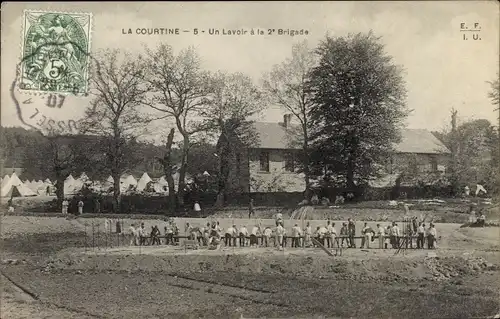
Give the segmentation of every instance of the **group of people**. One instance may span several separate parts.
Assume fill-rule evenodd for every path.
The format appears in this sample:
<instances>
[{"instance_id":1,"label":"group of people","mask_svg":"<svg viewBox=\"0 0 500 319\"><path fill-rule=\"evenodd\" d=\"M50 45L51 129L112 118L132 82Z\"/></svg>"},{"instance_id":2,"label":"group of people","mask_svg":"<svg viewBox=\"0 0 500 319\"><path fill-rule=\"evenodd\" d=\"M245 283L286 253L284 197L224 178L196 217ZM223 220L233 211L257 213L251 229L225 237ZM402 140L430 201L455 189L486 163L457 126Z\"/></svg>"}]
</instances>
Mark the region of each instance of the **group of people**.
<instances>
[{"instance_id":1,"label":"group of people","mask_svg":"<svg viewBox=\"0 0 500 319\"><path fill-rule=\"evenodd\" d=\"M485 227L486 222L486 218L483 211L481 210L480 212L476 213L473 206L470 206L469 211L469 222L471 225L472 226L481 227Z\"/></svg>"},{"instance_id":2,"label":"group of people","mask_svg":"<svg viewBox=\"0 0 500 319\"><path fill-rule=\"evenodd\" d=\"M130 238L130 245L162 245L161 236L161 231L157 225L151 226L151 230L149 231L146 229L144 223L142 223L138 226L132 224L129 229ZM179 229L174 221L167 221L164 227L164 231L163 242L166 245L176 245L179 243L179 239L177 237L179 234Z\"/></svg>"},{"instance_id":3,"label":"group of people","mask_svg":"<svg viewBox=\"0 0 500 319\"><path fill-rule=\"evenodd\" d=\"M69 201L65 198L66 199L63 199L61 207L62 207L62 213L63 215L67 215L68 213L68 209L70 205ZM77 204L78 210L78 215L82 215L83 214L84 202L81 200L79 200Z\"/></svg>"},{"instance_id":4,"label":"group of people","mask_svg":"<svg viewBox=\"0 0 500 319\"><path fill-rule=\"evenodd\" d=\"M401 229L395 221L386 227L378 223L374 229L365 222L361 232L361 236L356 237L356 223L351 219L342 225L338 234L335 222L328 221L323 225L317 226L314 231L309 221L303 229L297 223L288 231L284 226L283 217L277 216L275 227L263 226L258 222L249 228L242 224L239 228L234 224L225 229L221 227L218 221L208 222L205 226L195 227L186 222L184 236L200 246L219 247L223 244L227 247L275 247L281 249L289 245L293 248L299 248L312 247L321 245L328 248L338 248L343 247L356 248L356 238L362 237L360 248L372 248L371 243L378 239L378 248L385 249L391 248L396 249L403 248L413 248L416 240L416 249L423 249L426 242L429 249L435 248L437 233L435 226L431 222L428 229L423 222L418 223L416 217L406 221ZM131 237L130 245L150 245L161 244L163 237L165 245L175 245L179 243L179 229L174 221L167 221L164 229L163 236L158 226L152 226L150 231L146 230L143 222L137 229L134 224L130 228Z\"/></svg>"}]
</instances>

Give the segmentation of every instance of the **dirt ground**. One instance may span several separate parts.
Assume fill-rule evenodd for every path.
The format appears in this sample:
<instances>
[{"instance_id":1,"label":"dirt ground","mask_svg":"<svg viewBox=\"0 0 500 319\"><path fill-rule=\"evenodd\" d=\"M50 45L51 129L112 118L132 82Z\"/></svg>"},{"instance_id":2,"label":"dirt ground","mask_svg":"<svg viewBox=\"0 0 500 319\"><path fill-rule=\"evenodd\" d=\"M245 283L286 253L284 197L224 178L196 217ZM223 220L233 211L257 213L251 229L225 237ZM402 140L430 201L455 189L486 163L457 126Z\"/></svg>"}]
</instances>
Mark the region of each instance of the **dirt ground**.
<instances>
[{"instance_id":1,"label":"dirt ground","mask_svg":"<svg viewBox=\"0 0 500 319\"><path fill-rule=\"evenodd\" d=\"M215 251L205 249L187 250L181 247L154 246L140 247L114 247L102 245L93 248L88 245L90 222L103 226L104 219L77 219L4 216L1 221L2 233L2 301L0 310L3 318L267 318L442 318L488 318L500 312L500 248L498 227L476 228L460 228L460 224L436 224L440 238L437 250L409 250L397 255L394 250L366 249L344 249L341 256L329 257L319 249L287 249L280 251L273 248L223 248ZM178 219L179 226L185 222L201 225L206 219ZM223 228L233 223L233 219L220 219ZM249 220L236 219L234 223L251 225ZM158 220L145 220L148 227ZM263 224L272 223L272 220L264 220ZM125 220L130 224L138 220Z\"/></svg>"}]
</instances>

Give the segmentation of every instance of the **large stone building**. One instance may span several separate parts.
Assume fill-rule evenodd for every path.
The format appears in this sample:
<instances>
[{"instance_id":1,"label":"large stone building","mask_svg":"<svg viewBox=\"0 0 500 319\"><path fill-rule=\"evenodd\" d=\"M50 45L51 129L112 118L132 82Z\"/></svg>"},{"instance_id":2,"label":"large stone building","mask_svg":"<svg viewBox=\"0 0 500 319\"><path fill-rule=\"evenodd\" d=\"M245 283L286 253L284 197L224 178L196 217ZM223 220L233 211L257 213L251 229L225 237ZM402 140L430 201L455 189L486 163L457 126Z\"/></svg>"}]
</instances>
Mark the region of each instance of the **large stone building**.
<instances>
[{"instance_id":1,"label":"large stone building","mask_svg":"<svg viewBox=\"0 0 500 319\"><path fill-rule=\"evenodd\" d=\"M258 143L253 147L241 151L232 162L236 166L231 171L229 190L233 192L243 193L248 192L302 192L305 188L304 175L296 172L297 157L301 150L300 145L293 145L292 138L293 127L289 124L290 116L285 116L283 123L273 123L259 122L255 123L255 128L258 134ZM394 146L395 152L387 162L386 169L388 175L393 176L399 173L403 167L410 168L420 173L429 172L444 172L450 152L431 132L421 129L403 129L401 142ZM378 187L386 186L388 178L383 178L379 181L374 181L373 186Z\"/></svg>"}]
</instances>

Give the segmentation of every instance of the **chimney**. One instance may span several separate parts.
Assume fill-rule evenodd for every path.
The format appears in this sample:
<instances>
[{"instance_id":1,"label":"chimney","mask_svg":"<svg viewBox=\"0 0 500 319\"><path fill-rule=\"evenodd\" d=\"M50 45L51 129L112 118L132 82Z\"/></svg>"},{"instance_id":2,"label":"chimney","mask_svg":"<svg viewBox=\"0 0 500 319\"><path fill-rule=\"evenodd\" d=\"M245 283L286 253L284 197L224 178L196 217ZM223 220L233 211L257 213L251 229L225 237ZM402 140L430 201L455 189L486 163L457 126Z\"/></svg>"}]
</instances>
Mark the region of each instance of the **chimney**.
<instances>
[{"instance_id":1,"label":"chimney","mask_svg":"<svg viewBox=\"0 0 500 319\"><path fill-rule=\"evenodd\" d=\"M284 128L288 128L289 124L290 126L291 116L293 114L285 114L283 117L283 124Z\"/></svg>"}]
</instances>

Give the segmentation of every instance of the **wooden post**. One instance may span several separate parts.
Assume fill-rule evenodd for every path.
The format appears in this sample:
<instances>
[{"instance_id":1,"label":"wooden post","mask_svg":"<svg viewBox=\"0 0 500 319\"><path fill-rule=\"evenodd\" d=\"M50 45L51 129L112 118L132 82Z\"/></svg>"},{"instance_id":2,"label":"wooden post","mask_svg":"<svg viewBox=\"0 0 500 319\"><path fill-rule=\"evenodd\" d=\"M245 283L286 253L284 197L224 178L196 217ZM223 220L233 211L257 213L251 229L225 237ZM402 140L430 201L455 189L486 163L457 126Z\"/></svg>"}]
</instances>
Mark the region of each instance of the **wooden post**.
<instances>
[{"instance_id":1,"label":"wooden post","mask_svg":"<svg viewBox=\"0 0 500 319\"><path fill-rule=\"evenodd\" d=\"M334 256L331 251L330 251L326 248L318 241L313 237L311 237L312 242L318 246L325 252L330 256Z\"/></svg>"}]
</instances>

